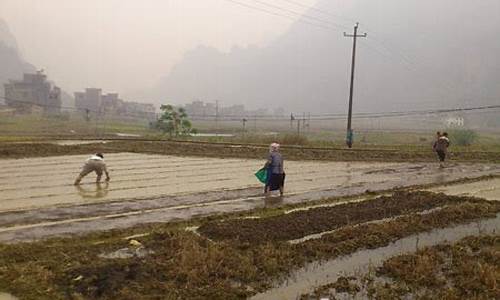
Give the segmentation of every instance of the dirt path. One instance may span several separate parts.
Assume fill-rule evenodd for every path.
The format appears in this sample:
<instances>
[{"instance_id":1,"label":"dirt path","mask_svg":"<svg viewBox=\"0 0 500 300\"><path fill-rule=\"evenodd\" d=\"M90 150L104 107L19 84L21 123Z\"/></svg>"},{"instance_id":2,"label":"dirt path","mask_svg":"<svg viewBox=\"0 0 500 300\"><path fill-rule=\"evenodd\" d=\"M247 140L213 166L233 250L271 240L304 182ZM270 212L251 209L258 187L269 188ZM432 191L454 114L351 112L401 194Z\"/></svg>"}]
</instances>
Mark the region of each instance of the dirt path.
<instances>
[{"instance_id":1,"label":"dirt path","mask_svg":"<svg viewBox=\"0 0 500 300\"><path fill-rule=\"evenodd\" d=\"M54 235L127 227L142 223L163 222L217 213L247 210L262 207L304 202L324 198L360 194L368 190L377 191L400 187L433 183L442 183L466 177L476 177L500 173L500 164L454 164L441 171L435 164L423 163L403 163L286 161L286 197L265 199L261 195L262 185L257 182L253 174L263 164L262 160L228 158L228 159L137 154L133 153L117 153L105 155L111 172L112 182L98 186L92 182L96 175L89 175L80 188L73 187L72 183L86 157L85 155L60 156L44 158L16 159L0 160L0 241L29 240Z\"/></svg>"}]
</instances>

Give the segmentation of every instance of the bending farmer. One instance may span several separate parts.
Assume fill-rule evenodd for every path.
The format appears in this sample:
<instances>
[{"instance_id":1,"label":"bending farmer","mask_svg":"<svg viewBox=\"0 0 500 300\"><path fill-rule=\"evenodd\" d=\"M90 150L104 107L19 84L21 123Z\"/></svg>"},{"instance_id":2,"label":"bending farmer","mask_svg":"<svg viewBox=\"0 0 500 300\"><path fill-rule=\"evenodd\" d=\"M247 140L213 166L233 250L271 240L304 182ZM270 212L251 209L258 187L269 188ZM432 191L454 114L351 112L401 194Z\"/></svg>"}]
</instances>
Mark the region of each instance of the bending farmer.
<instances>
[{"instance_id":1,"label":"bending farmer","mask_svg":"<svg viewBox=\"0 0 500 300\"><path fill-rule=\"evenodd\" d=\"M85 164L84 164L81 172L75 180L74 185L79 185L82 178L89 174L89 173L94 172L97 174L96 182L99 183L101 179L103 172L106 174L106 181L110 181L110 177L104 161L103 154L97 153L86 160Z\"/></svg>"}]
</instances>

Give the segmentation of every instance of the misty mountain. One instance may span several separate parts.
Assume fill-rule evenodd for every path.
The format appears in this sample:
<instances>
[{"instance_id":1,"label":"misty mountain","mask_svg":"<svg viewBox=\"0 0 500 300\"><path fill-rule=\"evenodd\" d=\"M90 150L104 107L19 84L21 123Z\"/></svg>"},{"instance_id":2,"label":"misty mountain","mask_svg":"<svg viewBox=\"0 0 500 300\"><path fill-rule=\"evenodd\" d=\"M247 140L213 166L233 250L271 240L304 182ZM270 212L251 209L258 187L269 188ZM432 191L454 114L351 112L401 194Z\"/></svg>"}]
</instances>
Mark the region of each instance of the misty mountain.
<instances>
[{"instance_id":1,"label":"misty mountain","mask_svg":"<svg viewBox=\"0 0 500 300\"><path fill-rule=\"evenodd\" d=\"M23 72L32 72L36 70L34 66L25 61L21 56L15 37L11 33L6 23L0 19L0 89L0 95L4 97L4 89L3 84L7 82L10 79L17 79L22 77ZM0 99L0 103L4 103L3 99Z\"/></svg>"},{"instance_id":2,"label":"misty mountain","mask_svg":"<svg viewBox=\"0 0 500 300\"><path fill-rule=\"evenodd\" d=\"M23 59L16 39L10 31L6 22L0 19L0 92L0 96L4 97L4 88L3 84L9 81L9 79L21 79L25 72L36 72L36 67ZM61 97L63 107L74 107L74 100L72 96L63 90ZM3 99L0 98L0 103L4 103ZM51 82L56 85L58 83Z\"/></svg>"},{"instance_id":3,"label":"misty mountain","mask_svg":"<svg viewBox=\"0 0 500 300\"><path fill-rule=\"evenodd\" d=\"M219 100L225 105L242 103L250 107L282 107L289 111L330 112L343 112L347 110L352 39L343 37L343 30L351 34L355 19L360 22L359 34L368 31L368 38L359 38L356 66L355 101L354 111L378 111L475 106L500 102L500 62L497 57L500 52L500 42L496 37L500 30L500 2L493 0L476 1L456 0L423 1L411 0L390 0L382 1L360 0L347 1L335 0L321 0L306 15L326 20L319 25L331 28L326 29L308 25L303 22L317 22L305 17L291 26L288 32L265 47L235 48L227 54L213 48L201 46L186 53L184 57L157 86L152 97L160 102L184 103L197 99L207 101ZM341 24L346 28L337 28L335 24Z\"/></svg>"}]
</instances>

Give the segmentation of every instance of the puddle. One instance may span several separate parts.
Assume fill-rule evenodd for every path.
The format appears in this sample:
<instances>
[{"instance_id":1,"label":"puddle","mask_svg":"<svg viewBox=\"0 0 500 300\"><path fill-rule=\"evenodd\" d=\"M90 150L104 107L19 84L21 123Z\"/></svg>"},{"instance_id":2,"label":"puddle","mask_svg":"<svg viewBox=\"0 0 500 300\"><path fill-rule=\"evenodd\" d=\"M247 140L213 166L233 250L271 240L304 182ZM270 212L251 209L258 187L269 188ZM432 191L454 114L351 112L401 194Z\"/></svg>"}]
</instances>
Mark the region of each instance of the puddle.
<instances>
[{"instance_id":1,"label":"puddle","mask_svg":"<svg viewBox=\"0 0 500 300\"><path fill-rule=\"evenodd\" d=\"M232 134L214 133L197 133L195 134L191 134L191 136L198 137L233 137L236 135Z\"/></svg>"},{"instance_id":2,"label":"puddle","mask_svg":"<svg viewBox=\"0 0 500 300\"><path fill-rule=\"evenodd\" d=\"M198 232L199 226L190 226L185 228L185 231L194 233L196 235L200 237L201 237L201 234Z\"/></svg>"},{"instance_id":3,"label":"puddle","mask_svg":"<svg viewBox=\"0 0 500 300\"><path fill-rule=\"evenodd\" d=\"M138 134L122 133L116 133L116 136L123 137L140 137L142 136Z\"/></svg>"},{"instance_id":4,"label":"puddle","mask_svg":"<svg viewBox=\"0 0 500 300\"><path fill-rule=\"evenodd\" d=\"M454 242L471 235L491 234L500 231L500 214L497 214L496 218L478 221L463 225L441 229L436 229L429 232L407 237L400 240L387 246L371 250L361 250L351 255L320 263L316 262L309 265L293 273L286 282L271 289L266 292L258 294L249 299L257 300L262 299L270 299L274 300L283 299L297 299L300 295L311 292L317 287L334 282L341 276L348 274L365 273L371 268L380 266L384 261L393 256L413 252L423 247L432 246L447 242Z\"/></svg>"},{"instance_id":5,"label":"puddle","mask_svg":"<svg viewBox=\"0 0 500 300\"><path fill-rule=\"evenodd\" d=\"M130 248L122 248L112 252L108 253L99 254L98 257L106 259L123 259L135 257L141 258L147 256L147 255L152 253L152 251L148 250L145 247L141 246L134 249Z\"/></svg>"},{"instance_id":6,"label":"puddle","mask_svg":"<svg viewBox=\"0 0 500 300\"><path fill-rule=\"evenodd\" d=\"M96 143L104 144L108 142L109 141L101 140L59 140L55 141L51 141L50 143L62 146L80 145L91 144L98 144Z\"/></svg>"},{"instance_id":7,"label":"puddle","mask_svg":"<svg viewBox=\"0 0 500 300\"><path fill-rule=\"evenodd\" d=\"M11 295L12 294L5 293L1 293L0 291L0 300L18 300L18 298Z\"/></svg>"}]
</instances>

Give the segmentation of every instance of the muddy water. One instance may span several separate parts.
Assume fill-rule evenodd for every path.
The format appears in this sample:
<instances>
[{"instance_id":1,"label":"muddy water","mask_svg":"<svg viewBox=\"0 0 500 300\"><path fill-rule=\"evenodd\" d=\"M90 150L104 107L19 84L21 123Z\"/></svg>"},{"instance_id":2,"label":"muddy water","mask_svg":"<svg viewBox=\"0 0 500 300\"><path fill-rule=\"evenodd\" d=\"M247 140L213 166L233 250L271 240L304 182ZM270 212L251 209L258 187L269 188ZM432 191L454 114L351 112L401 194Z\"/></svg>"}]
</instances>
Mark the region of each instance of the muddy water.
<instances>
[{"instance_id":1,"label":"muddy water","mask_svg":"<svg viewBox=\"0 0 500 300\"><path fill-rule=\"evenodd\" d=\"M81 145L99 143L103 143L101 144L107 143L107 141L99 140L57 140L50 143L62 146Z\"/></svg>"},{"instance_id":2,"label":"muddy water","mask_svg":"<svg viewBox=\"0 0 500 300\"><path fill-rule=\"evenodd\" d=\"M440 182L461 178L500 173L500 165L469 164L455 165L440 171L435 164L317 162L286 162L286 195L282 198L262 198L262 186L252 174L264 163L259 160L204 158L198 157L182 157L126 153L106 154L106 160L111 172L112 181L108 184L95 185L95 174L87 176L80 187L73 187L72 183L87 156L79 155L30 159L0 160L0 241L10 242L37 239L53 235L60 235L127 227L148 222L165 222L224 212L234 212L263 207L276 207L284 204L305 202L322 198L359 194L369 190L373 191L413 185Z\"/></svg>"},{"instance_id":3,"label":"muddy water","mask_svg":"<svg viewBox=\"0 0 500 300\"><path fill-rule=\"evenodd\" d=\"M487 180L457 185L452 185L430 189L430 191L437 192L442 192L446 194L451 195L470 196L484 198L490 200L500 200L500 177L495 179Z\"/></svg>"},{"instance_id":4,"label":"muddy water","mask_svg":"<svg viewBox=\"0 0 500 300\"><path fill-rule=\"evenodd\" d=\"M270 299L274 300L283 299L295 299L302 294L309 293L319 286L334 282L341 276L367 272L370 267L376 267L381 266L382 262L393 256L413 252L422 247L432 246L440 243L457 241L467 236L494 233L500 231L500 213L496 218L443 229L437 229L430 232L407 237L400 240L385 247L379 248L372 250L362 250L348 256L342 257L322 263L313 263L293 273L285 283L277 286L264 293L258 294L250 299L257 300Z\"/></svg>"},{"instance_id":5,"label":"muddy water","mask_svg":"<svg viewBox=\"0 0 500 300\"><path fill-rule=\"evenodd\" d=\"M255 160L182 157L125 153L105 155L111 173L112 181L108 184L95 185L95 174L88 175L80 187L73 187L72 183L87 156L80 155L0 161L0 211L40 208L58 205L73 205L160 197L216 191L258 188L262 187L252 174L263 165L263 161ZM292 161L286 162L287 182L286 187L289 194L332 190L348 187L363 189L373 189L379 186L390 187L439 181L473 174L482 175L500 171L500 166L472 165L463 165L448 169L442 174L436 174L435 166L423 164L320 162L303 162Z\"/></svg>"}]
</instances>

